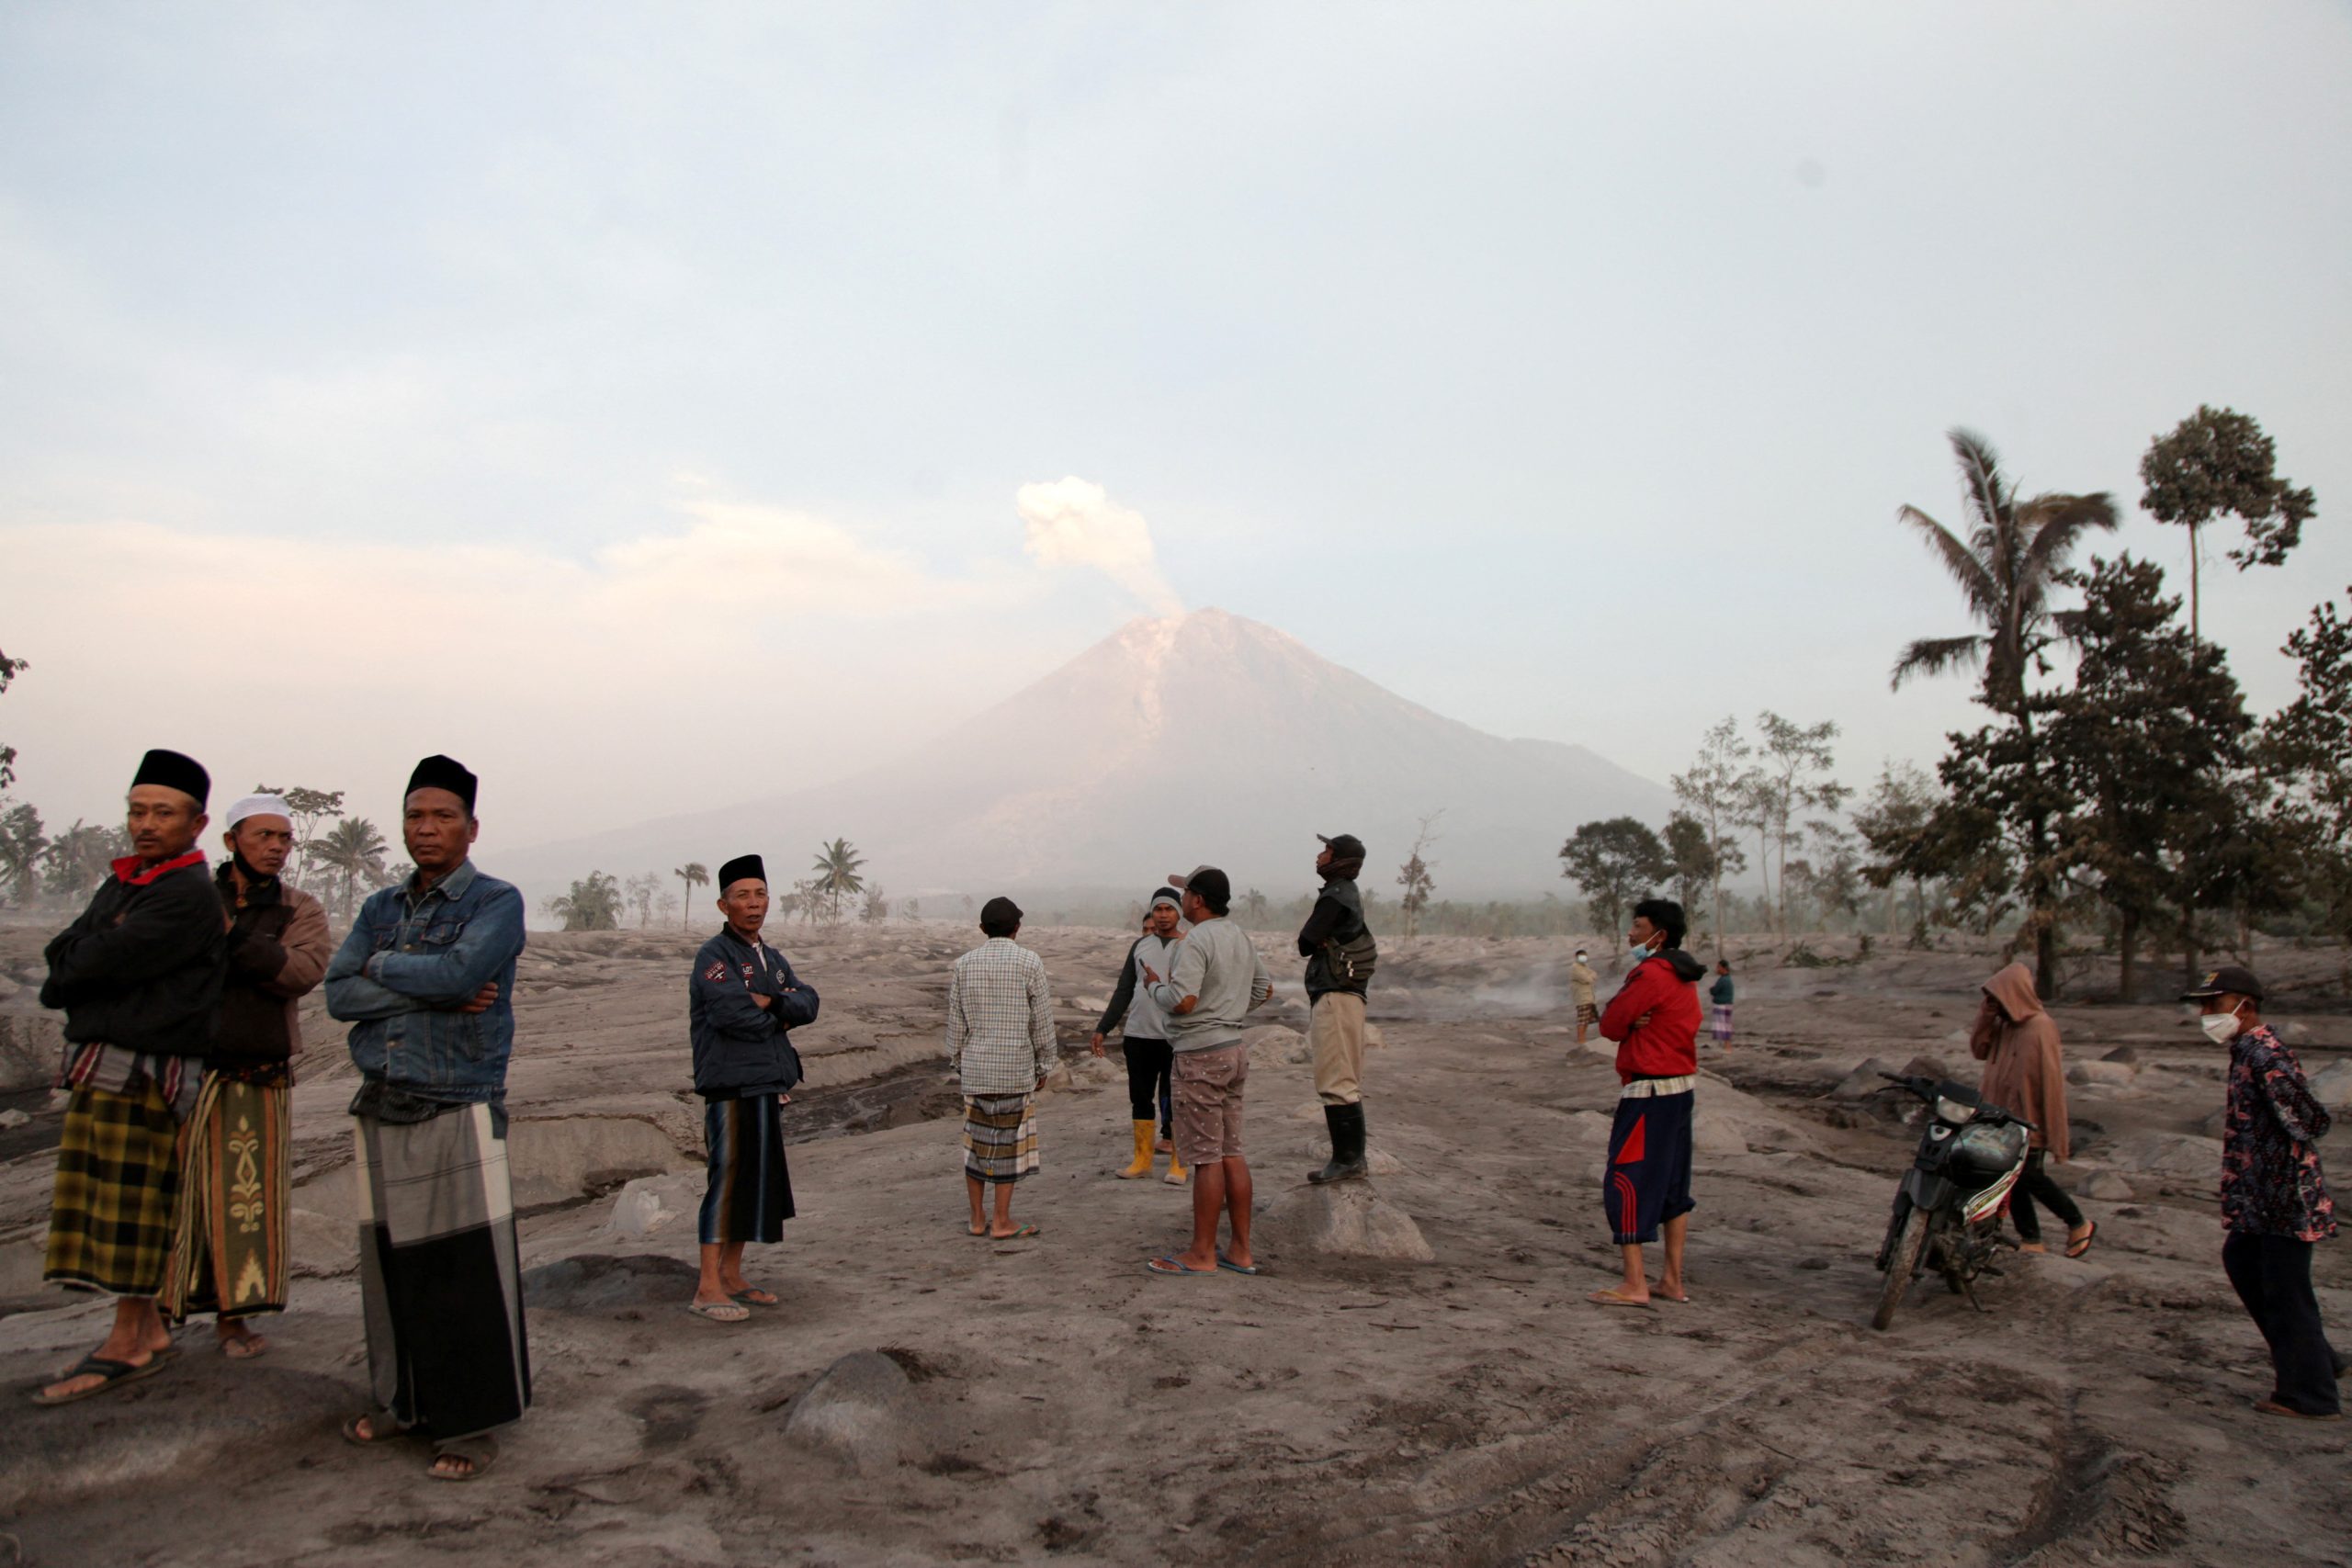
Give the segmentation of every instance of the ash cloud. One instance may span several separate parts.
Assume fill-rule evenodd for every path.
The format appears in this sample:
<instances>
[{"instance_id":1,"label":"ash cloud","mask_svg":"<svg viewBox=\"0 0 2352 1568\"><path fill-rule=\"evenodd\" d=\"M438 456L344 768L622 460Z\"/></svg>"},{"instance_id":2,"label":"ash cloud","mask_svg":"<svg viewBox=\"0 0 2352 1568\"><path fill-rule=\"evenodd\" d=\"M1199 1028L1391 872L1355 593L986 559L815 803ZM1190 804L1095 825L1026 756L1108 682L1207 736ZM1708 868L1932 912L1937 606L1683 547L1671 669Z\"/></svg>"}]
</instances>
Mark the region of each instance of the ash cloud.
<instances>
[{"instance_id":1,"label":"ash cloud","mask_svg":"<svg viewBox=\"0 0 2352 1568\"><path fill-rule=\"evenodd\" d=\"M1072 475L1054 482L1023 484L1016 495L1016 509L1024 525L1024 550L1044 566L1081 565L1100 570L1156 616L1171 617L1183 614L1183 603L1159 567L1148 524L1140 513L1112 502L1103 487Z\"/></svg>"}]
</instances>

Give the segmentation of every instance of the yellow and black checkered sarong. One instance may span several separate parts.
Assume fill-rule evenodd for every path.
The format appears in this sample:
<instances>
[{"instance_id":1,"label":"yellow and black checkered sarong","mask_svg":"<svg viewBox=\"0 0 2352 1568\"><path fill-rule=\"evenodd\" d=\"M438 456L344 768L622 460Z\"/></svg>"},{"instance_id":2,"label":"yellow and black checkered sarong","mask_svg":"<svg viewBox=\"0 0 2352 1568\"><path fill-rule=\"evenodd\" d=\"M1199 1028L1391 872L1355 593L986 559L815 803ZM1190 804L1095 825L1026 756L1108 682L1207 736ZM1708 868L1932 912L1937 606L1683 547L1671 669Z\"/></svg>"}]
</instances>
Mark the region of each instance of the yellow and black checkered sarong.
<instances>
[{"instance_id":1,"label":"yellow and black checkered sarong","mask_svg":"<svg viewBox=\"0 0 2352 1568\"><path fill-rule=\"evenodd\" d=\"M968 1175L989 1183L1010 1183L1040 1170L1041 1163L1033 1097L1026 1094L969 1096L966 1098L965 1168Z\"/></svg>"},{"instance_id":2,"label":"yellow and black checkered sarong","mask_svg":"<svg viewBox=\"0 0 2352 1568\"><path fill-rule=\"evenodd\" d=\"M121 1094L85 1086L72 1089L64 1115L45 1257L44 1280L123 1296L151 1298L160 1292L172 1238L173 1210L177 1183L179 1127L160 1086L143 1073Z\"/></svg>"}]
</instances>

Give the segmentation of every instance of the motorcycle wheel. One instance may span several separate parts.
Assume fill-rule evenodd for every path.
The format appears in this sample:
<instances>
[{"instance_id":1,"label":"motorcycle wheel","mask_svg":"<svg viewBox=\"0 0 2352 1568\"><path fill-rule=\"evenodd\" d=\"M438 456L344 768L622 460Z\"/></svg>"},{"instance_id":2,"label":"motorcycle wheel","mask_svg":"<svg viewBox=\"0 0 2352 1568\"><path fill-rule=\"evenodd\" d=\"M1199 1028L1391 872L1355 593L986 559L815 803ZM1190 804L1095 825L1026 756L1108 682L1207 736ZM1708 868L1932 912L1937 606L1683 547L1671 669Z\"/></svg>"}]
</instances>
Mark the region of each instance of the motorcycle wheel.
<instances>
[{"instance_id":1,"label":"motorcycle wheel","mask_svg":"<svg viewBox=\"0 0 2352 1568\"><path fill-rule=\"evenodd\" d=\"M1926 1243L1930 1217L1925 1210L1915 1208L1907 1217L1902 1234L1891 1254L1880 1297L1871 1325L1881 1332L1888 1328L1913 1279Z\"/></svg>"}]
</instances>

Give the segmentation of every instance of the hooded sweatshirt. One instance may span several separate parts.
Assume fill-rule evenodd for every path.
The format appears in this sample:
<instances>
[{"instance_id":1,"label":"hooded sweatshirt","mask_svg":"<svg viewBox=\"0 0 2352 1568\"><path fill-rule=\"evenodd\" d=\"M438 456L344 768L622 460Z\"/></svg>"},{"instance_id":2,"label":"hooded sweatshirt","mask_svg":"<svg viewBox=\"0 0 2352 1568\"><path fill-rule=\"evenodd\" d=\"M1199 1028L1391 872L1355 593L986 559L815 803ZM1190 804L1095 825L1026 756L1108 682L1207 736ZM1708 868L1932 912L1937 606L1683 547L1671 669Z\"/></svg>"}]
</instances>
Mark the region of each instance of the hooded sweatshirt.
<instances>
[{"instance_id":1,"label":"hooded sweatshirt","mask_svg":"<svg viewBox=\"0 0 2352 1568\"><path fill-rule=\"evenodd\" d=\"M1973 1056L1985 1064L1979 1089L1984 1099L2034 1123L2030 1143L2062 1163L2069 1157L2070 1145L2060 1034L2035 994L2030 969L2019 962L2002 970L1982 987L1994 1007L1981 1013L1969 1043Z\"/></svg>"},{"instance_id":2,"label":"hooded sweatshirt","mask_svg":"<svg viewBox=\"0 0 2352 1568\"><path fill-rule=\"evenodd\" d=\"M1702 1018L1695 983L1706 971L1703 964L1679 948L1657 952L1634 964L1602 1015L1598 1028L1603 1038L1620 1043L1615 1064L1621 1080L1690 1076L1697 1071L1697 1036ZM1646 1015L1649 1021L1636 1028L1635 1021Z\"/></svg>"}]
</instances>

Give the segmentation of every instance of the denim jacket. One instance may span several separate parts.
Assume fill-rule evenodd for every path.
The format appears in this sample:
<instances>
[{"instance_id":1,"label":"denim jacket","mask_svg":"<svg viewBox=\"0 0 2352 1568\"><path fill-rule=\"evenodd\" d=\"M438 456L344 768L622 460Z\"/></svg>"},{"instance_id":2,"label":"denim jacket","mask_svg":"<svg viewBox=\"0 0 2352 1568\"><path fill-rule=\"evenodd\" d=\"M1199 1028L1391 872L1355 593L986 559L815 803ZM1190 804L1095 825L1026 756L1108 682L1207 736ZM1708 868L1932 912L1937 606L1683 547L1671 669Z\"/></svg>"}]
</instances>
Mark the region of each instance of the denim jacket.
<instances>
[{"instance_id":1,"label":"denim jacket","mask_svg":"<svg viewBox=\"0 0 2352 1568\"><path fill-rule=\"evenodd\" d=\"M525 945L525 905L515 886L478 873L470 860L430 888L417 893L415 880L369 896L327 970L324 987L331 1016L355 1024L348 1040L352 1058L363 1075L424 1099L452 1103L501 1102L513 1038L512 1003L516 960ZM499 985L499 996L488 1010L476 1015L454 1010L491 981Z\"/></svg>"}]
</instances>

